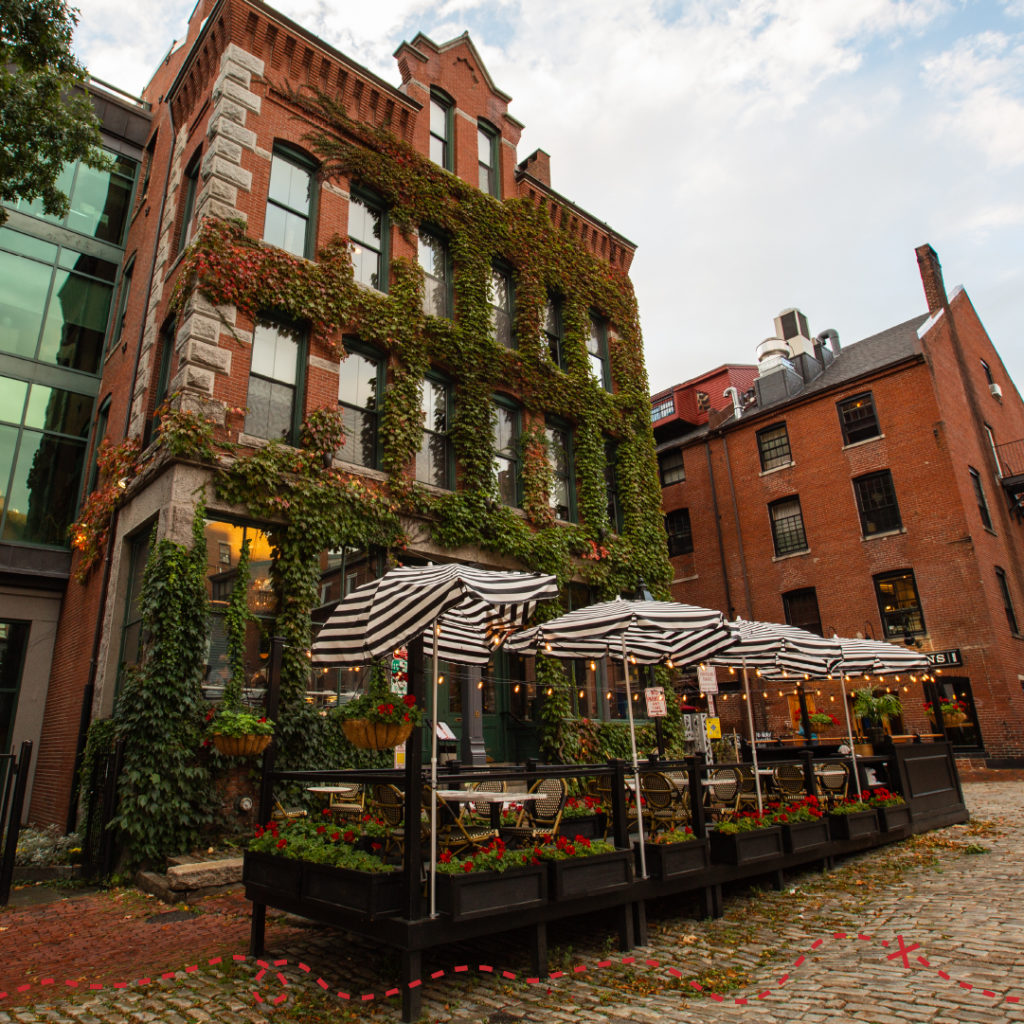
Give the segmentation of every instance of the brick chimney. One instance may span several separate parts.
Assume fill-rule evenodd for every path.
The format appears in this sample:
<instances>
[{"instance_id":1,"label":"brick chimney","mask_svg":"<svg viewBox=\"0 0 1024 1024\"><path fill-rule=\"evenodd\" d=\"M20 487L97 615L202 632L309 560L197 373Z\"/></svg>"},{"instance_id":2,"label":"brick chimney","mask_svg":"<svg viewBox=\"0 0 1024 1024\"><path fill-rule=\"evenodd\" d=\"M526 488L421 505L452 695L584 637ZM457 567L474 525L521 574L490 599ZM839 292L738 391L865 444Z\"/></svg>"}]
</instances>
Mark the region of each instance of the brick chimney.
<instances>
[{"instance_id":1,"label":"brick chimney","mask_svg":"<svg viewBox=\"0 0 1024 1024\"><path fill-rule=\"evenodd\" d=\"M549 188L551 184L550 155L542 149L538 149L519 164L519 169Z\"/></svg>"},{"instance_id":2,"label":"brick chimney","mask_svg":"<svg viewBox=\"0 0 1024 1024\"><path fill-rule=\"evenodd\" d=\"M929 313L933 314L947 305L947 297L944 285L940 262L936 252L928 243L915 248L921 277L928 306Z\"/></svg>"}]
</instances>

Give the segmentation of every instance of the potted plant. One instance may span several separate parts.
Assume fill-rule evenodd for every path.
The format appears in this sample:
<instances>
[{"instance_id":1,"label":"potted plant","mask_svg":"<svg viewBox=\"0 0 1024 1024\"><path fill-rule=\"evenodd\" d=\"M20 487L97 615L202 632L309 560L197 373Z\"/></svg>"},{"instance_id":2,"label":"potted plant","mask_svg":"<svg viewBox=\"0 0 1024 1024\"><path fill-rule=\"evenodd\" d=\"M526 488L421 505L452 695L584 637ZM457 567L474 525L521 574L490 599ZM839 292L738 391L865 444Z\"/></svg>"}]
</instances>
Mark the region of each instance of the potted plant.
<instances>
[{"instance_id":1,"label":"potted plant","mask_svg":"<svg viewBox=\"0 0 1024 1024\"><path fill-rule=\"evenodd\" d=\"M784 849L788 853L801 853L827 845L831 839L828 819L816 795L808 794L798 802L786 804L767 804L768 817L781 828Z\"/></svg>"},{"instance_id":2,"label":"potted plant","mask_svg":"<svg viewBox=\"0 0 1024 1024\"><path fill-rule=\"evenodd\" d=\"M284 823L273 822L257 829L244 858L243 877L249 899L272 895L285 895L312 916L325 910L347 910L373 918L399 913L403 902L403 876L400 870L385 863L379 855L357 848L361 833L357 826L344 829L308 817Z\"/></svg>"},{"instance_id":3,"label":"potted plant","mask_svg":"<svg viewBox=\"0 0 1024 1024\"><path fill-rule=\"evenodd\" d=\"M712 862L740 865L783 855L782 831L769 814L754 812L740 812L718 823L710 834L710 849Z\"/></svg>"},{"instance_id":4,"label":"potted plant","mask_svg":"<svg viewBox=\"0 0 1024 1024\"><path fill-rule=\"evenodd\" d=\"M645 837L644 853L647 869L651 877L660 880L668 880L705 870L709 864L709 842L707 838L698 838L689 825L678 828L673 828ZM639 864L639 847L637 843L637 864Z\"/></svg>"},{"instance_id":5,"label":"potted plant","mask_svg":"<svg viewBox=\"0 0 1024 1024\"><path fill-rule=\"evenodd\" d=\"M840 722L838 717L830 713L824 712L814 712L809 715L809 720L812 725L827 730L840 727Z\"/></svg>"},{"instance_id":6,"label":"potted plant","mask_svg":"<svg viewBox=\"0 0 1024 1024\"><path fill-rule=\"evenodd\" d=\"M949 727L955 727L965 724L968 720L968 705L963 701L948 697L940 696L939 703L944 726ZM931 702L925 702L924 707L929 714L929 718L934 724L935 718L934 707Z\"/></svg>"},{"instance_id":7,"label":"potted plant","mask_svg":"<svg viewBox=\"0 0 1024 1024\"><path fill-rule=\"evenodd\" d=\"M566 801L561 819L566 829L570 834L583 836L587 838L601 838L605 836L608 815L605 803L600 797L585 794L580 796L569 796Z\"/></svg>"},{"instance_id":8,"label":"potted plant","mask_svg":"<svg viewBox=\"0 0 1024 1024\"><path fill-rule=\"evenodd\" d=\"M900 794L894 793L883 787L876 787L871 790L866 801L869 806L875 808L877 813L879 826L882 832L889 832L911 824L912 815L911 808Z\"/></svg>"},{"instance_id":9,"label":"potted plant","mask_svg":"<svg viewBox=\"0 0 1024 1024\"><path fill-rule=\"evenodd\" d=\"M334 713L340 721L346 738L352 745L362 749L377 750L390 749L406 741L422 720L422 713L413 694L400 696L391 692L387 685L382 666L378 664L373 667L369 686L366 692L339 707Z\"/></svg>"},{"instance_id":10,"label":"potted plant","mask_svg":"<svg viewBox=\"0 0 1024 1024\"><path fill-rule=\"evenodd\" d=\"M464 920L533 907L546 902L548 875L544 865L531 849L509 850L500 838L496 838L487 845L467 856L456 856L448 849L442 851L438 857L436 887L438 909L455 920Z\"/></svg>"},{"instance_id":11,"label":"potted plant","mask_svg":"<svg viewBox=\"0 0 1024 1024\"><path fill-rule=\"evenodd\" d=\"M209 711L206 717L208 738L220 753L230 756L256 756L263 752L271 741L275 724L265 716L245 706L242 701L242 689L245 678L244 654L247 623L255 618L248 607L247 598L249 586L249 541L245 540L242 546L225 615L229 676L225 684L220 706Z\"/></svg>"},{"instance_id":12,"label":"potted plant","mask_svg":"<svg viewBox=\"0 0 1024 1024\"><path fill-rule=\"evenodd\" d=\"M604 840L591 840L582 836L570 838L564 834L546 838L533 848L533 854L539 860L547 862L549 870L549 892L553 900L566 900L586 897L628 886L633 880L633 849L617 849Z\"/></svg>"},{"instance_id":13,"label":"potted plant","mask_svg":"<svg viewBox=\"0 0 1024 1024\"><path fill-rule=\"evenodd\" d=\"M885 735L884 722L886 716L902 714L902 704L898 696L892 693L881 693L876 695L869 686L855 691L854 712L857 717L866 723L872 743L877 746L881 744Z\"/></svg>"},{"instance_id":14,"label":"potted plant","mask_svg":"<svg viewBox=\"0 0 1024 1024\"><path fill-rule=\"evenodd\" d=\"M852 796L836 802L829 812L829 826L833 839L844 840L860 838L874 834L878 828L878 819L875 809L869 806L862 797Z\"/></svg>"}]
</instances>

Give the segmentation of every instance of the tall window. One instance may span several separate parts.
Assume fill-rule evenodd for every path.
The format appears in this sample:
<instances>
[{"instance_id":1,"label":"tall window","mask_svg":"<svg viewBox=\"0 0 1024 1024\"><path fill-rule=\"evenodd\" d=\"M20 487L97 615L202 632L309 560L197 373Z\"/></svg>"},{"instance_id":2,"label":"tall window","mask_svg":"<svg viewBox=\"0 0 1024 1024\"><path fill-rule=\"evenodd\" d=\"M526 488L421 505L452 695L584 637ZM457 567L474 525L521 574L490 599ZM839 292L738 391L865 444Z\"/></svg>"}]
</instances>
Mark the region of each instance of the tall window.
<instances>
[{"instance_id":1,"label":"tall window","mask_svg":"<svg viewBox=\"0 0 1024 1024\"><path fill-rule=\"evenodd\" d=\"M513 310L513 285L511 272L503 266L497 265L492 267L489 286L489 296L491 327L491 338L507 349L515 347L512 330Z\"/></svg>"},{"instance_id":2,"label":"tall window","mask_svg":"<svg viewBox=\"0 0 1024 1024\"><path fill-rule=\"evenodd\" d=\"M925 625L913 571L909 569L876 575L874 581L884 635L887 638L901 638L905 636L925 634Z\"/></svg>"},{"instance_id":3,"label":"tall window","mask_svg":"<svg viewBox=\"0 0 1024 1024\"><path fill-rule=\"evenodd\" d=\"M123 272L117 310L111 335L110 350L120 341L123 334L128 302L130 296L134 267L134 258Z\"/></svg>"},{"instance_id":4,"label":"tall window","mask_svg":"<svg viewBox=\"0 0 1024 1024\"><path fill-rule=\"evenodd\" d=\"M478 125L477 137L478 149L478 182L480 190L493 196L499 196L499 166L500 138L495 128L488 123L480 121Z\"/></svg>"},{"instance_id":5,"label":"tall window","mask_svg":"<svg viewBox=\"0 0 1024 1024\"><path fill-rule=\"evenodd\" d=\"M430 136L429 145L430 159L440 166L448 170L452 170L452 149L453 103L448 97L432 90L429 109L430 125Z\"/></svg>"},{"instance_id":6,"label":"tall window","mask_svg":"<svg viewBox=\"0 0 1024 1024\"><path fill-rule=\"evenodd\" d=\"M616 442L610 438L606 438L604 447L605 451L605 479L608 519L611 529L618 533L622 533L623 525L623 513L618 488L616 466L618 452Z\"/></svg>"},{"instance_id":7,"label":"tall window","mask_svg":"<svg viewBox=\"0 0 1024 1024\"><path fill-rule=\"evenodd\" d=\"M591 373L602 388L611 391L611 381L608 365L608 324L604 319L592 313L589 318L589 331L587 339L587 347Z\"/></svg>"},{"instance_id":8,"label":"tall window","mask_svg":"<svg viewBox=\"0 0 1024 1024\"><path fill-rule=\"evenodd\" d=\"M769 509L776 557L807 550L807 543L799 498L794 496L770 504Z\"/></svg>"},{"instance_id":9,"label":"tall window","mask_svg":"<svg viewBox=\"0 0 1024 1024\"><path fill-rule=\"evenodd\" d=\"M340 365L338 401L345 431L345 442L341 450L343 460L371 468L379 468L379 415L384 383L384 362L381 356L371 350L354 348L351 341L346 341L348 355Z\"/></svg>"},{"instance_id":10,"label":"tall window","mask_svg":"<svg viewBox=\"0 0 1024 1024\"><path fill-rule=\"evenodd\" d=\"M786 424L779 423L758 431L756 436L761 468L763 472L782 466L789 465L793 462Z\"/></svg>"},{"instance_id":11,"label":"tall window","mask_svg":"<svg viewBox=\"0 0 1024 1024\"><path fill-rule=\"evenodd\" d=\"M419 233L418 252L418 261L424 275L423 311L428 315L443 317L451 317L451 276L450 263L447 245L440 237L422 228Z\"/></svg>"},{"instance_id":12,"label":"tall window","mask_svg":"<svg viewBox=\"0 0 1024 1024\"><path fill-rule=\"evenodd\" d=\"M689 511L686 507L669 512L665 517L665 526L668 539L668 552L670 557L687 554L693 552L693 545L691 525Z\"/></svg>"},{"instance_id":13,"label":"tall window","mask_svg":"<svg viewBox=\"0 0 1024 1024\"><path fill-rule=\"evenodd\" d=\"M819 609L815 588L810 587L790 591L782 595L786 623L819 635L823 635Z\"/></svg>"},{"instance_id":14,"label":"tall window","mask_svg":"<svg viewBox=\"0 0 1024 1024\"><path fill-rule=\"evenodd\" d=\"M441 488L454 489L454 463L450 432L452 409L452 388L450 382L430 375L424 382L421 408L423 419L423 431L421 445L416 457L416 480Z\"/></svg>"},{"instance_id":15,"label":"tall window","mask_svg":"<svg viewBox=\"0 0 1024 1024\"><path fill-rule=\"evenodd\" d=\"M247 401L248 410L245 422L245 432L257 437L293 442L300 410L299 393L304 352L303 336L297 329L276 323L258 321L254 333Z\"/></svg>"},{"instance_id":16,"label":"tall window","mask_svg":"<svg viewBox=\"0 0 1024 1024\"><path fill-rule=\"evenodd\" d=\"M11 748L12 731L16 715L23 666L28 648L31 623L27 621L3 620L0 623L0 745L0 750L7 753Z\"/></svg>"},{"instance_id":17,"label":"tall window","mask_svg":"<svg viewBox=\"0 0 1024 1024\"><path fill-rule=\"evenodd\" d=\"M658 454L659 475L661 486L663 487L682 482L686 479L683 453L681 448L673 448Z\"/></svg>"},{"instance_id":18,"label":"tall window","mask_svg":"<svg viewBox=\"0 0 1024 1024\"><path fill-rule=\"evenodd\" d=\"M179 189L179 193L181 197L180 214L181 219L180 223L178 241L178 252L184 249L189 243L191 236L191 224L198 185L201 153L197 151L186 168Z\"/></svg>"},{"instance_id":19,"label":"tall window","mask_svg":"<svg viewBox=\"0 0 1024 1024\"><path fill-rule=\"evenodd\" d=\"M554 511L556 519L568 522L575 521L575 487L572 445L572 433L569 427L556 423L548 423L545 429L548 459L552 478L551 491L549 495L549 505Z\"/></svg>"},{"instance_id":20,"label":"tall window","mask_svg":"<svg viewBox=\"0 0 1024 1024\"><path fill-rule=\"evenodd\" d=\"M517 507L520 501L519 460L521 417L518 407L501 401L494 401L496 416L494 428L493 442L494 460L500 500L507 506Z\"/></svg>"},{"instance_id":21,"label":"tall window","mask_svg":"<svg viewBox=\"0 0 1024 1024\"><path fill-rule=\"evenodd\" d=\"M545 303L542 341L553 364L563 370L566 369L561 300L556 296L549 294Z\"/></svg>"},{"instance_id":22,"label":"tall window","mask_svg":"<svg viewBox=\"0 0 1024 1024\"><path fill-rule=\"evenodd\" d=\"M141 594L143 577L155 531L155 525L151 524L128 540L128 577L124 619L121 641L121 664L130 666L138 663L143 640L142 633L142 623Z\"/></svg>"},{"instance_id":23,"label":"tall window","mask_svg":"<svg viewBox=\"0 0 1024 1024\"><path fill-rule=\"evenodd\" d=\"M95 420L95 427L93 435L89 474L84 493L87 495L92 493L97 487L99 476L98 457L102 443L106 437L109 421L111 402L111 395L108 394L97 409Z\"/></svg>"},{"instance_id":24,"label":"tall window","mask_svg":"<svg viewBox=\"0 0 1024 1024\"><path fill-rule=\"evenodd\" d=\"M995 567L995 572L1000 589L1007 621L1011 632L1015 635L1019 634L1018 624L1011 595L1009 590L1008 579L1005 571L999 567Z\"/></svg>"},{"instance_id":25,"label":"tall window","mask_svg":"<svg viewBox=\"0 0 1024 1024\"><path fill-rule=\"evenodd\" d=\"M872 394L867 392L852 397L837 404L842 432L844 445L849 445L881 435Z\"/></svg>"},{"instance_id":26,"label":"tall window","mask_svg":"<svg viewBox=\"0 0 1024 1024\"><path fill-rule=\"evenodd\" d=\"M853 482L861 524L862 532L865 537L901 529L901 519L890 470L886 470L856 478Z\"/></svg>"},{"instance_id":27,"label":"tall window","mask_svg":"<svg viewBox=\"0 0 1024 1024\"><path fill-rule=\"evenodd\" d=\"M990 513L979 472L974 467L969 467L969 472L981 520L986 529L992 530L993 526Z\"/></svg>"},{"instance_id":28,"label":"tall window","mask_svg":"<svg viewBox=\"0 0 1024 1024\"><path fill-rule=\"evenodd\" d=\"M314 168L309 161L290 149L278 146L273 151L263 239L269 243L300 257L311 257L313 244Z\"/></svg>"},{"instance_id":29,"label":"tall window","mask_svg":"<svg viewBox=\"0 0 1024 1024\"><path fill-rule=\"evenodd\" d=\"M379 291L387 291L387 215L384 207L365 197L353 194L349 203L349 241L352 258L354 278L356 282Z\"/></svg>"}]
</instances>

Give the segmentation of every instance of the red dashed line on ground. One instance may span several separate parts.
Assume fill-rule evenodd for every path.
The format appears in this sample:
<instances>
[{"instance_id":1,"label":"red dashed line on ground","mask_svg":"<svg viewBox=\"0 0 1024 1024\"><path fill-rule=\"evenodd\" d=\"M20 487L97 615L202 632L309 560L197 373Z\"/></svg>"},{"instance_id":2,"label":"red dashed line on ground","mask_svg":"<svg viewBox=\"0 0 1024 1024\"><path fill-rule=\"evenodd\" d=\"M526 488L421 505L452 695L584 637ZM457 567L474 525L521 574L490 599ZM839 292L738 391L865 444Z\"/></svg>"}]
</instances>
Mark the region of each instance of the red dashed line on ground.
<instances>
[{"instance_id":1,"label":"red dashed line on ground","mask_svg":"<svg viewBox=\"0 0 1024 1024\"><path fill-rule=\"evenodd\" d=\"M269 961L234 953L229 960L235 963L251 962L258 969L253 980L258 983L272 975L283 989L274 997L265 996L256 988L251 993L256 1004L278 1006L287 999L288 977L279 969L290 965L289 959ZM735 1006L747 1006L770 998L792 980L791 972L807 963L807 954L801 954L793 960L790 969L777 978L775 989L764 989L751 996L739 996L728 999L720 994L706 990L698 981L689 980L688 987L719 1003L731 1002ZM979 989L971 982L952 978L945 970L934 969L937 978L954 984L958 989L1009 1004L1022 1004L1024 997L1000 993L986 988ZM73 979L65 980L64 985L71 989L86 988L90 991L149 986L154 979L147 976L134 982L90 983ZM907 944L903 936L897 935L897 951L886 954L885 960L897 968L914 969L908 954L921 948L917 943ZM663 967L661 961L624 956L617 960L603 959L592 965L597 968L607 968L617 965L631 966L642 964L654 971ZM551 971L544 980L556 980L586 973L590 968L585 964L577 964L570 971ZM873 942L872 936L859 932L854 936L844 932L834 932L828 938L835 941ZM335 998L366 1003L378 998L374 991L357 995L337 990ZM161 981L170 981L199 971L200 965L194 964L176 972L164 972L158 976ZM542 985L541 977L523 977L503 969L499 975L509 981L520 980L529 985ZM392 987L383 992L379 998L392 998L401 994L401 987ZM684 980L683 972L668 965L664 969L673 979ZM465 964L451 967L451 974L471 973L473 969ZM482 974L497 974L493 966L480 963L475 970ZM809 944L808 950L819 950L829 939L819 938ZM915 962L926 970L933 970L926 957L918 955ZM59 984L51 976L37 982L39 988ZM306 974L312 974L312 967L302 962L291 965ZM316 977L315 984L326 992L331 986L321 977ZM14 990L21 995L36 986L27 982ZM224 963L224 957L218 956L205 961L210 967ZM450 972L438 970L430 974L430 980L438 980ZM423 985L423 978L409 981L407 988L414 989ZM892 943L888 940L876 940L883 950L891 949ZM6 991L0 991L0 1003L9 996Z\"/></svg>"}]
</instances>

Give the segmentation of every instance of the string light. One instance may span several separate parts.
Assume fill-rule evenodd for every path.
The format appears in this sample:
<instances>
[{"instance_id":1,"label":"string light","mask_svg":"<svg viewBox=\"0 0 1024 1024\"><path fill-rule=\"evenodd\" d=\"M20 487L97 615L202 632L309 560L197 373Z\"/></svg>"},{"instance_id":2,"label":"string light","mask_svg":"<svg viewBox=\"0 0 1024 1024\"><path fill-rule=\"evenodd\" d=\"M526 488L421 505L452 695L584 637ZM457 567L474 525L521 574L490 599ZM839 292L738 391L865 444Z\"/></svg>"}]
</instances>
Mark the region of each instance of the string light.
<instances>
[{"instance_id":1,"label":"string light","mask_svg":"<svg viewBox=\"0 0 1024 1024\"><path fill-rule=\"evenodd\" d=\"M585 695L585 691L581 689L581 690L578 691L578 695L581 700L583 699Z\"/></svg>"},{"instance_id":2,"label":"string light","mask_svg":"<svg viewBox=\"0 0 1024 1024\"><path fill-rule=\"evenodd\" d=\"M484 684L483 680L479 680L477 686L480 691L484 688Z\"/></svg>"},{"instance_id":3,"label":"string light","mask_svg":"<svg viewBox=\"0 0 1024 1024\"><path fill-rule=\"evenodd\" d=\"M596 671L596 662L592 660L589 663L589 668L592 672Z\"/></svg>"},{"instance_id":4,"label":"string light","mask_svg":"<svg viewBox=\"0 0 1024 1024\"><path fill-rule=\"evenodd\" d=\"M444 675L439 675L438 678L438 684L439 686L444 684L445 679Z\"/></svg>"},{"instance_id":5,"label":"string light","mask_svg":"<svg viewBox=\"0 0 1024 1024\"><path fill-rule=\"evenodd\" d=\"M552 696L553 694L553 688L549 687L547 691L547 696Z\"/></svg>"},{"instance_id":6,"label":"string light","mask_svg":"<svg viewBox=\"0 0 1024 1024\"><path fill-rule=\"evenodd\" d=\"M611 700L612 696L612 692L608 691L605 697L609 700Z\"/></svg>"},{"instance_id":7,"label":"string light","mask_svg":"<svg viewBox=\"0 0 1024 1024\"><path fill-rule=\"evenodd\" d=\"M673 660L669 659L668 659L666 663L667 667L670 669L674 668Z\"/></svg>"},{"instance_id":8,"label":"string light","mask_svg":"<svg viewBox=\"0 0 1024 1024\"><path fill-rule=\"evenodd\" d=\"M513 693L518 694L520 691L520 685L516 684L513 689Z\"/></svg>"}]
</instances>

